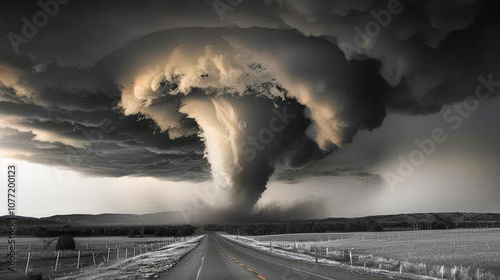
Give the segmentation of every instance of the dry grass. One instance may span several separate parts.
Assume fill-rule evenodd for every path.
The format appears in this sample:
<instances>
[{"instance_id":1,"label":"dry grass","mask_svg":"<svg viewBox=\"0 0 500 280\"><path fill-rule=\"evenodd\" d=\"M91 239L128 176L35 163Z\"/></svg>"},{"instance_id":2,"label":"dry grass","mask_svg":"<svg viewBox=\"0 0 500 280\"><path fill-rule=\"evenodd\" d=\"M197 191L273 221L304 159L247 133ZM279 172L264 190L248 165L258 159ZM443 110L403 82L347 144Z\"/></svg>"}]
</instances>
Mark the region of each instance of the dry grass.
<instances>
[{"instance_id":1,"label":"dry grass","mask_svg":"<svg viewBox=\"0 0 500 280\"><path fill-rule=\"evenodd\" d=\"M352 251L354 258L354 264L367 266L396 271L401 270L411 273L449 279L500 279L500 229L461 229L459 230L445 230L375 233L358 233L340 234L336 233L316 234L296 234L253 237L259 241L266 242L273 241L274 245L286 248L294 248L307 252L314 251L314 247L320 247L321 255L341 261L349 261L348 252ZM328 248L328 256L326 256L326 248Z\"/></svg>"},{"instance_id":2,"label":"dry grass","mask_svg":"<svg viewBox=\"0 0 500 280\"><path fill-rule=\"evenodd\" d=\"M78 256L78 251L80 251L80 268L94 266L94 258L97 265L107 262L108 247L110 248L109 261L113 261L127 257L131 257L138 254L153 250L172 242L174 238L157 237L137 238L120 237L76 237L75 240L77 247L75 251L60 251L57 273L54 272L55 261L57 254L55 250L55 241L48 246L44 246L43 238L21 237L16 238L16 266L17 270L20 274L24 273L26 265L28 253L30 253L30 259L29 272L41 272L46 274L55 275L75 270ZM7 271L8 265L6 256L8 252L7 239L1 239L0 244L0 279L3 273L11 273Z\"/></svg>"}]
</instances>

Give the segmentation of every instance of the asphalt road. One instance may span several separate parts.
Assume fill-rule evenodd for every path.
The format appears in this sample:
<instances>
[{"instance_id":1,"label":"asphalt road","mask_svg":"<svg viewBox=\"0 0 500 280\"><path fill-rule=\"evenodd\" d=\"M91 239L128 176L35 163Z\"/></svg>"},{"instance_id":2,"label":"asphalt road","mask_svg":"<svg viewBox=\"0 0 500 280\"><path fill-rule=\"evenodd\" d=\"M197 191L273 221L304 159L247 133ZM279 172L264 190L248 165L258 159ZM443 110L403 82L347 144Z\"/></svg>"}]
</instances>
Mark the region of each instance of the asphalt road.
<instances>
[{"instance_id":1,"label":"asphalt road","mask_svg":"<svg viewBox=\"0 0 500 280\"><path fill-rule=\"evenodd\" d=\"M185 280L195 280L266 279L312 280L321 279L349 280L354 279L358 280L379 279L387 279L381 276L358 274L337 268L311 264L282 258L235 243L224 238L214 233L208 233L198 246L187 255L171 270L160 279Z\"/></svg>"}]
</instances>

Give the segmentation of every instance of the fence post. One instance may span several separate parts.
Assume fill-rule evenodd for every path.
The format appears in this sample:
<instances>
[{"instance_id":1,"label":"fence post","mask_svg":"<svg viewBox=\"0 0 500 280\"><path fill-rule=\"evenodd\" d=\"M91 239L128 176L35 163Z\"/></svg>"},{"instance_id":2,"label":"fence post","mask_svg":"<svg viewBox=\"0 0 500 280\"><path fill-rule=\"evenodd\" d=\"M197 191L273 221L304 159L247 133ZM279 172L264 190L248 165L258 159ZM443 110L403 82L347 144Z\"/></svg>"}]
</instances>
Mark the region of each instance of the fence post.
<instances>
[{"instance_id":1,"label":"fence post","mask_svg":"<svg viewBox=\"0 0 500 280\"><path fill-rule=\"evenodd\" d=\"M92 250L92 255L93 263L94 267L96 265L94 252Z\"/></svg>"},{"instance_id":2,"label":"fence post","mask_svg":"<svg viewBox=\"0 0 500 280\"><path fill-rule=\"evenodd\" d=\"M136 247L134 245L133 249L134 247L134 258L136 255Z\"/></svg>"},{"instance_id":3,"label":"fence post","mask_svg":"<svg viewBox=\"0 0 500 280\"><path fill-rule=\"evenodd\" d=\"M329 250L327 246L326 250L326 254L328 257L329 253Z\"/></svg>"},{"instance_id":4,"label":"fence post","mask_svg":"<svg viewBox=\"0 0 500 280\"><path fill-rule=\"evenodd\" d=\"M25 276L28 272L29 266L29 262L31 253L29 251L25 270Z\"/></svg>"},{"instance_id":5,"label":"fence post","mask_svg":"<svg viewBox=\"0 0 500 280\"><path fill-rule=\"evenodd\" d=\"M80 261L80 251L78 251L77 266L76 268L79 269Z\"/></svg>"},{"instance_id":6,"label":"fence post","mask_svg":"<svg viewBox=\"0 0 500 280\"><path fill-rule=\"evenodd\" d=\"M107 262L109 262L110 250L110 248L108 248L107 259L106 263Z\"/></svg>"},{"instance_id":7,"label":"fence post","mask_svg":"<svg viewBox=\"0 0 500 280\"><path fill-rule=\"evenodd\" d=\"M54 271L56 271L57 270L59 258L60 252L58 251L57 253L55 267L54 266Z\"/></svg>"},{"instance_id":8,"label":"fence post","mask_svg":"<svg viewBox=\"0 0 500 280\"><path fill-rule=\"evenodd\" d=\"M354 264L353 263L352 254L352 250L349 251L350 265Z\"/></svg>"},{"instance_id":9,"label":"fence post","mask_svg":"<svg viewBox=\"0 0 500 280\"><path fill-rule=\"evenodd\" d=\"M403 273L403 262L400 262L399 273Z\"/></svg>"},{"instance_id":10,"label":"fence post","mask_svg":"<svg viewBox=\"0 0 500 280\"><path fill-rule=\"evenodd\" d=\"M125 260L127 257L128 253L128 249L126 246L125 255Z\"/></svg>"},{"instance_id":11,"label":"fence post","mask_svg":"<svg viewBox=\"0 0 500 280\"><path fill-rule=\"evenodd\" d=\"M119 249L117 246L116 250L117 248L117 261L119 258Z\"/></svg>"},{"instance_id":12,"label":"fence post","mask_svg":"<svg viewBox=\"0 0 500 280\"><path fill-rule=\"evenodd\" d=\"M317 246L315 246L315 263L318 263L318 253Z\"/></svg>"}]
</instances>

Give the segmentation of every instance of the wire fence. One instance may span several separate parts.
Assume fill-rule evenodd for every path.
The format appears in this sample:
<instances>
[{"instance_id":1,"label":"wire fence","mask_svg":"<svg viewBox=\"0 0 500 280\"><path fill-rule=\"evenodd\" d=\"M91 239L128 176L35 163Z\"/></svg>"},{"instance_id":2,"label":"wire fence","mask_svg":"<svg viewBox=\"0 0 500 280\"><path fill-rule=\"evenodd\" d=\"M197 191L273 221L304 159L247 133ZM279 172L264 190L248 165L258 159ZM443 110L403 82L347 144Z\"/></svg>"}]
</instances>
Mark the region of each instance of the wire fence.
<instances>
[{"instance_id":1,"label":"wire fence","mask_svg":"<svg viewBox=\"0 0 500 280\"><path fill-rule=\"evenodd\" d=\"M313 256L316 262L321 258L334 261L353 266L382 270L400 273L405 273L436 277L442 279L465 280L499 280L500 276L476 267L457 265L449 266L420 262L403 261L377 256L378 251L371 249L371 253L362 253L361 250L354 248L341 248L334 246L321 246L299 242L286 242L269 241L267 246L271 252L275 248L298 253L304 253ZM379 252L385 252L393 250L397 253L411 254L417 252L425 252L431 254L440 254L446 251L455 251L460 250L465 254L471 251L471 249L480 247L483 252L490 253L491 258L496 258L500 261L500 241L475 241L436 241L422 242L422 244L394 245L382 245Z\"/></svg>"},{"instance_id":2,"label":"wire fence","mask_svg":"<svg viewBox=\"0 0 500 280\"><path fill-rule=\"evenodd\" d=\"M291 253L305 254L313 257L316 262L323 263L334 262L352 266L391 272L412 274L435 277L442 279L465 280L500 280L500 270L498 266L500 262L500 228L489 228L487 229L460 229L454 230L377 233L319 234L299 234L241 237L235 237L236 240L248 239L247 243L253 241L259 246L264 246L269 251L283 255Z\"/></svg>"},{"instance_id":3,"label":"wire fence","mask_svg":"<svg viewBox=\"0 0 500 280\"><path fill-rule=\"evenodd\" d=\"M16 257L16 267L17 275L32 275L59 272L64 273L92 266L97 266L116 261L131 258L150 252L155 251L175 243L186 240L186 238L165 238L164 240L144 241L116 242L84 242L86 243L78 242L75 250L54 251L53 249L44 248L44 246L39 244L22 244L17 246L16 249L19 253ZM2 262L0 265L0 279L7 275L11 274L7 263Z\"/></svg>"}]
</instances>

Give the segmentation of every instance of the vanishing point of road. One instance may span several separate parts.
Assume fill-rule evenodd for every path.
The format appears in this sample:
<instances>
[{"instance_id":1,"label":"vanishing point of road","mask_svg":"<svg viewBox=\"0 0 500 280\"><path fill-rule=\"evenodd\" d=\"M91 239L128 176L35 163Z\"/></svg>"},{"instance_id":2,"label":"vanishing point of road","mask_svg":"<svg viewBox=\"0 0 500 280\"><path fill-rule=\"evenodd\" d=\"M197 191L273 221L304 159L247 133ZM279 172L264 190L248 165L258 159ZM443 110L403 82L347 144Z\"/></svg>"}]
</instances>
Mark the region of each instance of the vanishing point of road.
<instances>
[{"instance_id":1,"label":"vanishing point of road","mask_svg":"<svg viewBox=\"0 0 500 280\"><path fill-rule=\"evenodd\" d=\"M266 252L256 250L239 244L222 237L215 233L208 233L196 248L190 252L173 268L160 279L165 280L228 280L235 279L239 280L250 279L267 279L314 280L319 279L324 280L350 280L387 279L379 275L358 274L339 268L313 264L282 258Z\"/></svg>"}]
</instances>

